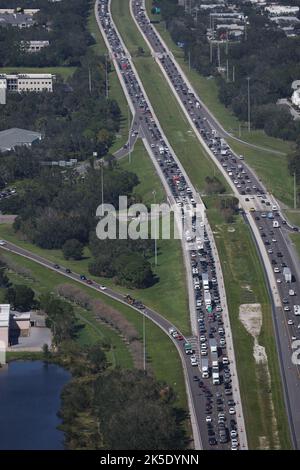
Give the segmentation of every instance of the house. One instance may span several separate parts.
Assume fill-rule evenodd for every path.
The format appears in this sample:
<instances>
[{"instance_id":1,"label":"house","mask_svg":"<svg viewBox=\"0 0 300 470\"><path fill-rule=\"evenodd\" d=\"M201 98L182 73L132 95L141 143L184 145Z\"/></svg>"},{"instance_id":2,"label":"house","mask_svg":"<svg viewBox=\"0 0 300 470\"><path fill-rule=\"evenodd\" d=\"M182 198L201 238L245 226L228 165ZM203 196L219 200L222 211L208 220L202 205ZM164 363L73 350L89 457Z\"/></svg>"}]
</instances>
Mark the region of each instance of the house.
<instances>
[{"instance_id":1,"label":"house","mask_svg":"<svg viewBox=\"0 0 300 470\"><path fill-rule=\"evenodd\" d=\"M35 22L32 16L24 13L0 13L0 26L9 26L16 27L22 29L32 27L35 23Z\"/></svg>"},{"instance_id":2,"label":"house","mask_svg":"<svg viewBox=\"0 0 300 470\"><path fill-rule=\"evenodd\" d=\"M300 88L299 88L295 90L292 95L291 100L293 105L299 108L300 108Z\"/></svg>"},{"instance_id":3,"label":"house","mask_svg":"<svg viewBox=\"0 0 300 470\"><path fill-rule=\"evenodd\" d=\"M11 128L0 132L0 152L3 152L12 150L16 147L26 145L24 146L31 147L32 143L38 140L41 140L42 136L40 133L22 129L15 128Z\"/></svg>"}]
</instances>

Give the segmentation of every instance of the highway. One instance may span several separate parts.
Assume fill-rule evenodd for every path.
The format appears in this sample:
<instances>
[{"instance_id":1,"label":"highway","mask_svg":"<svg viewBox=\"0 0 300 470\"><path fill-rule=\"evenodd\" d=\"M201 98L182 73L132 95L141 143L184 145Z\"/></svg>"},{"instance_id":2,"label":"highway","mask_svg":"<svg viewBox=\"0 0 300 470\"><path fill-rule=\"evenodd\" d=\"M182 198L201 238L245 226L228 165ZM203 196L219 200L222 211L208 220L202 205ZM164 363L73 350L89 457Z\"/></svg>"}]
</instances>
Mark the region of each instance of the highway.
<instances>
[{"instance_id":1,"label":"highway","mask_svg":"<svg viewBox=\"0 0 300 470\"><path fill-rule=\"evenodd\" d=\"M293 445L296 449L300 449L300 433L299 366L292 363L291 359L292 353L291 344L294 338L298 339L300 335L300 319L293 314L294 306L300 304L299 268L296 264L290 247L287 242L289 228L279 210L279 205L273 196L269 194L256 174L244 161L243 157L234 153L226 141L227 133L201 100L155 28L150 22L143 0L130 0L132 15L140 31L147 43L156 62L160 67L173 92L196 134L208 154L216 164L230 185L234 193L238 197L243 214L250 226L266 272L273 304L273 316L287 411L289 420ZM282 278L283 263L289 267L293 274L292 285L287 285ZM284 303L287 298L290 311L284 311ZM296 292L294 296L287 295L290 288ZM279 222L279 227L273 228L274 219ZM281 270L277 275L274 271L276 265ZM268 213L272 213L272 218L268 218ZM267 252L272 249L272 253Z\"/></svg>"},{"instance_id":2,"label":"highway","mask_svg":"<svg viewBox=\"0 0 300 470\"><path fill-rule=\"evenodd\" d=\"M247 442L234 355L233 345L223 278L220 263L211 230L206 219L205 208L199 195L193 187L189 178L162 130L124 43L117 30L110 13L110 1L101 0L96 3L96 16L101 33L105 41L133 115L136 126L166 191L169 203L175 210L175 216L178 226L183 225L185 231L187 224L186 215L196 207L201 214L201 224L191 228L193 242L188 241L185 237L181 240L187 275L187 290L189 294L190 315L193 337L189 339L193 346L195 358L200 366L196 369L201 373L201 356L209 356L208 339L214 337L218 340L219 364L219 374L220 385L212 385L211 370L209 378L205 379L205 398L197 400L195 407L200 410L197 422L201 435L202 448L208 448L213 445L217 448L227 448L239 446L237 439L229 440L230 422L234 422L231 427L237 427L240 435L240 448L247 449ZM208 265L212 265L215 278L214 285L210 284L210 289L212 296L212 318L205 314L203 307L203 286L196 285L196 277L201 277L203 270L208 271ZM199 329L206 335L200 352ZM226 436L219 440L218 431L223 426ZM228 356L231 366L222 364L223 358ZM213 423L205 424L210 414ZM202 251L196 248L202 242ZM228 401L233 402L231 410ZM225 344L229 345L227 352Z\"/></svg>"}]
</instances>

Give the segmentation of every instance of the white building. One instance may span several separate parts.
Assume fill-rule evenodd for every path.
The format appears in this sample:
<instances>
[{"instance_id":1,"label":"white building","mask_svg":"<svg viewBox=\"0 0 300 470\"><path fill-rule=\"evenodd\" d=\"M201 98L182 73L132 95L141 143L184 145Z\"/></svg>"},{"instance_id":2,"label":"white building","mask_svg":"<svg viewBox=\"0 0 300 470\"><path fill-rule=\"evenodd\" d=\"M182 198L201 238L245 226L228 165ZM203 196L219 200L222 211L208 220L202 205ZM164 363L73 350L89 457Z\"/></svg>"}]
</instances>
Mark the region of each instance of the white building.
<instances>
[{"instance_id":1,"label":"white building","mask_svg":"<svg viewBox=\"0 0 300 470\"><path fill-rule=\"evenodd\" d=\"M297 6L277 5L275 3L274 5L270 5L265 7L265 11L270 15L268 16L284 16L289 15L294 16L298 14L299 12L299 7Z\"/></svg>"},{"instance_id":2,"label":"white building","mask_svg":"<svg viewBox=\"0 0 300 470\"><path fill-rule=\"evenodd\" d=\"M0 105L2 104L6 104L6 80L4 79L0 79Z\"/></svg>"},{"instance_id":3,"label":"white building","mask_svg":"<svg viewBox=\"0 0 300 470\"><path fill-rule=\"evenodd\" d=\"M0 348L4 346L6 348L8 347L9 343L9 327L10 309L10 305L8 304L0 304Z\"/></svg>"},{"instance_id":4,"label":"white building","mask_svg":"<svg viewBox=\"0 0 300 470\"><path fill-rule=\"evenodd\" d=\"M51 74L4 74L0 76L0 81L5 83L8 92L12 91L19 92L40 92L44 91L51 92L53 91L53 81L55 78L55 76Z\"/></svg>"},{"instance_id":5,"label":"white building","mask_svg":"<svg viewBox=\"0 0 300 470\"><path fill-rule=\"evenodd\" d=\"M49 41L47 40L41 41L43 40L35 41L31 40L33 41L22 41L20 46L28 52L32 53L41 51L44 48L49 46Z\"/></svg>"},{"instance_id":6,"label":"white building","mask_svg":"<svg viewBox=\"0 0 300 470\"><path fill-rule=\"evenodd\" d=\"M300 109L300 88L296 90L295 90L292 95L291 100L294 106L299 107Z\"/></svg>"}]
</instances>

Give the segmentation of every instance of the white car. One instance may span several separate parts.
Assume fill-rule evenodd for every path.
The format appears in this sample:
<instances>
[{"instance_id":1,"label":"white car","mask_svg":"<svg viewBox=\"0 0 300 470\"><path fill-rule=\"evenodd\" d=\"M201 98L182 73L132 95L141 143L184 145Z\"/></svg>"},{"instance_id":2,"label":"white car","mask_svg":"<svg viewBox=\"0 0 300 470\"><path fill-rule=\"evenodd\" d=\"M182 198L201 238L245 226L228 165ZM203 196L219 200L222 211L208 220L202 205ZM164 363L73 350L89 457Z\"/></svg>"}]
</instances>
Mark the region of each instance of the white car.
<instances>
[{"instance_id":1,"label":"white car","mask_svg":"<svg viewBox=\"0 0 300 470\"><path fill-rule=\"evenodd\" d=\"M234 407L230 407L229 410L229 414L233 415L237 412L236 411Z\"/></svg>"},{"instance_id":2,"label":"white car","mask_svg":"<svg viewBox=\"0 0 300 470\"><path fill-rule=\"evenodd\" d=\"M274 273L280 273L280 269L277 267L274 268Z\"/></svg>"},{"instance_id":3,"label":"white car","mask_svg":"<svg viewBox=\"0 0 300 470\"><path fill-rule=\"evenodd\" d=\"M211 423L212 421L212 417L210 416L206 416L206 423Z\"/></svg>"},{"instance_id":4,"label":"white car","mask_svg":"<svg viewBox=\"0 0 300 470\"><path fill-rule=\"evenodd\" d=\"M293 325L294 323L292 319L289 319L288 321L288 325Z\"/></svg>"},{"instance_id":5,"label":"white car","mask_svg":"<svg viewBox=\"0 0 300 470\"><path fill-rule=\"evenodd\" d=\"M6 245L6 242L4 240L0 240L0 246L2 246Z\"/></svg>"},{"instance_id":6,"label":"white car","mask_svg":"<svg viewBox=\"0 0 300 470\"><path fill-rule=\"evenodd\" d=\"M282 280L279 278L276 280L278 284L282 283Z\"/></svg>"},{"instance_id":7,"label":"white car","mask_svg":"<svg viewBox=\"0 0 300 470\"><path fill-rule=\"evenodd\" d=\"M107 289L104 285L100 285L99 287L101 291L102 290L103 291Z\"/></svg>"}]
</instances>

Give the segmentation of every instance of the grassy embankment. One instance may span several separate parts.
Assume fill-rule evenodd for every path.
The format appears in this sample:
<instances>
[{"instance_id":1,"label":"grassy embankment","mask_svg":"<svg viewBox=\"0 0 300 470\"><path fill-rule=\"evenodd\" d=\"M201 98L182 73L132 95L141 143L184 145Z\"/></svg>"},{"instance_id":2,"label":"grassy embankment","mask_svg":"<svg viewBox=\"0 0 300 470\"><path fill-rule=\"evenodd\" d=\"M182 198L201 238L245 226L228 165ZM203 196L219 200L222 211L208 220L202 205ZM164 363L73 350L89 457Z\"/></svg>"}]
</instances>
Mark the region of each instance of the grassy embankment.
<instances>
[{"instance_id":1,"label":"grassy embankment","mask_svg":"<svg viewBox=\"0 0 300 470\"><path fill-rule=\"evenodd\" d=\"M270 446L276 445L272 436L274 430L268 426L272 404L274 404L281 448L289 447L289 434L284 407L272 321L272 317L263 272L247 227L240 220L236 228L235 236L230 236L227 225L222 224L220 228L226 237L216 237L224 274L226 286L238 368L249 442L251 448L259 448L259 436L266 436ZM188 125L158 68L150 57L134 57L135 64L157 115L177 154L196 186L201 190L209 167L213 169L213 164L208 165L202 148L199 152L195 145L188 149L193 158L186 158L182 143L184 138L183 129L188 133ZM257 302L262 305L263 315L263 326L259 340L267 349L272 385L272 402L268 390L263 386L260 372L255 364L252 353L254 341L237 319L240 303ZM132 47L138 45L147 50L146 46L130 16L127 2L120 0L113 0L112 7L114 18L126 44ZM217 229L215 224L216 220L221 221L219 211L211 209L208 213L213 228ZM253 292L250 298L246 296L243 286L246 282L250 285ZM207 205L212 205L212 198L206 198ZM126 33L129 29L133 31L127 40ZM187 147L189 143L185 142L183 146Z\"/></svg>"},{"instance_id":2,"label":"grassy embankment","mask_svg":"<svg viewBox=\"0 0 300 470\"><path fill-rule=\"evenodd\" d=\"M157 379L165 381L173 387L178 397L178 404L186 408L186 399L185 388L181 363L177 352L167 336L155 325L150 321L146 320L146 338L147 362L153 371ZM92 341L103 336L111 340L115 364L124 367L132 367L132 361L124 344L118 336L111 330L96 321L90 313L82 309L76 311L80 317L80 321L88 325L85 331L79 339L81 342ZM31 261L11 253L4 253L15 262L30 270L34 280L27 280L16 275L11 275L16 281L28 284L39 294L45 292L54 292L56 287L60 284L67 282L72 285L79 287L79 284L75 281L67 280L62 276L43 267ZM142 316L137 313L130 308L117 302L83 284L80 288L93 298L99 298L105 303L120 311L135 327L142 338Z\"/></svg>"},{"instance_id":3,"label":"grassy embankment","mask_svg":"<svg viewBox=\"0 0 300 470\"><path fill-rule=\"evenodd\" d=\"M215 78L211 77L208 78L201 75L193 69L189 70L188 65L184 59L183 52L172 40L163 22L154 25L165 41L201 98L228 132L250 143L287 154L292 150L294 144L267 135L261 130L256 130L248 132L246 124L239 121L233 113L221 103L218 97L218 86ZM293 185L292 178L288 169L288 161L286 155L279 155L254 149L244 144L237 142L232 139L228 139L231 146L238 153L244 155L247 161L257 173L269 190L281 201L289 206L293 205ZM152 0L146 0L146 4L149 15L152 19L160 19L159 15L151 15L151 10ZM239 134L239 126L241 129L241 134Z\"/></svg>"}]
</instances>

